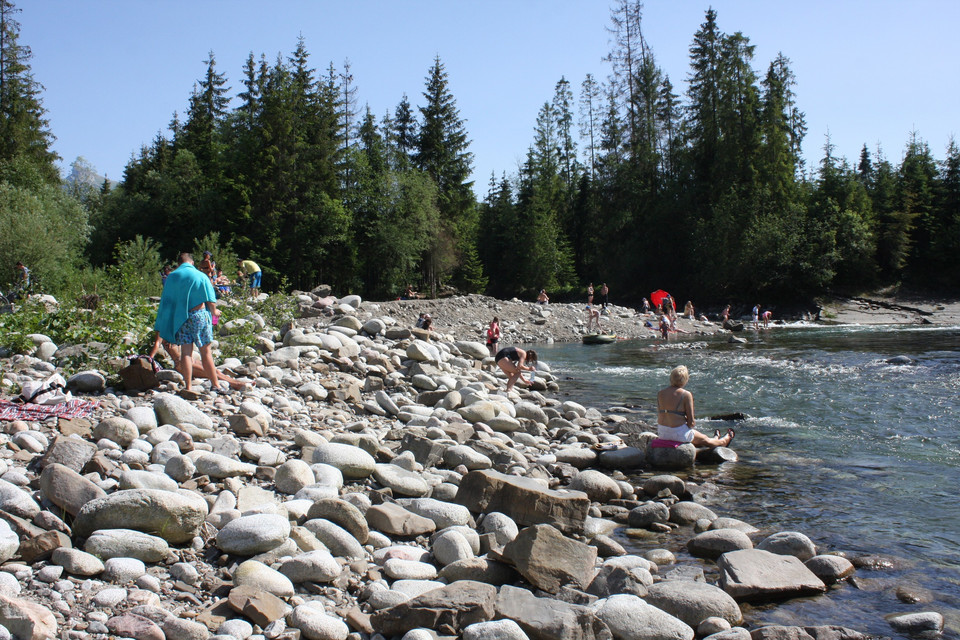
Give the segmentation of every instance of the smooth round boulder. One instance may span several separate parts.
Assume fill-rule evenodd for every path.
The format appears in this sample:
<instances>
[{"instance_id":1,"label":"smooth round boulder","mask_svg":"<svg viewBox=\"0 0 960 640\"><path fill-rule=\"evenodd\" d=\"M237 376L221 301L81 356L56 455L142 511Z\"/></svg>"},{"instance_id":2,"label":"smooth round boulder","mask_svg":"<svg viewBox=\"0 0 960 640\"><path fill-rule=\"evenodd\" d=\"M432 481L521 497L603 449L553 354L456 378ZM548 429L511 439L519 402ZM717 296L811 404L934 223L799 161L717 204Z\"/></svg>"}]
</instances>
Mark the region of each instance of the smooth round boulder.
<instances>
[{"instance_id":1,"label":"smooth round boulder","mask_svg":"<svg viewBox=\"0 0 960 640\"><path fill-rule=\"evenodd\" d=\"M117 491L104 497L90 501L82 507L74 523L73 531L76 536L83 538L100 529L128 528L160 536L169 543L180 544L192 540L197 534L208 512L207 502L197 494L189 491L170 492L151 489L134 489Z\"/></svg>"},{"instance_id":2,"label":"smooth round boulder","mask_svg":"<svg viewBox=\"0 0 960 640\"><path fill-rule=\"evenodd\" d=\"M340 471L345 479L363 479L368 477L374 472L376 465L374 458L368 453L359 447L340 443L322 443L315 446L312 463L326 464L336 468Z\"/></svg>"},{"instance_id":3,"label":"smooth round boulder","mask_svg":"<svg viewBox=\"0 0 960 640\"><path fill-rule=\"evenodd\" d=\"M264 513L239 517L229 522L218 532L216 540L217 547L227 553L249 556L269 551L277 547L290 537L290 521L284 516Z\"/></svg>"},{"instance_id":4,"label":"smooth round boulder","mask_svg":"<svg viewBox=\"0 0 960 640\"><path fill-rule=\"evenodd\" d=\"M573 490L581 491L587 494L591 501L596 502L605 503L621 497L621 493L619 485L607 475L599 471L593 470L583 470L578 473L569 484L568 489Z\"/></svg>"},{"instance_id":5,"label":"smooth round boulder","mask_svg":"<svg viewBox=\"0 0 960 640\"><path fill-rule=\"evenodd\" d=\"M153 489L176 492L179 487L177 481L167 475L144 470L129 469L121 472L118 479L118 488L122 490L133 489Z\"/></svg>"},{"instance_id":6,"label":"smooth round boulder","mask_svg":"<svg viewBox=\"0 0 960 640\"><path fill-rule=\"evenodd\" d=\"M303 526L314 534L320 542L324 544L334 556L355 559L360 559L364 557L365 553L359 541L345 529L326 519L318 518L304 522Z\"/></svg>"},{"instance_id":7,"label":"smooth round boulder","mask_svg":"<svg viewBox=\"0 0 960 640\"><path fill-rule=\"evenodd\" d=\"M854 573L855 569L854 565L847 559L839 556L831 555L820 555L812 557L803 564L809 569L826 584L833 584L848 577Z\"/></svg>"},{"instance_id":8,"label":"smooth round boulder","mask_svg":"<svg viewBox=\"0 0 960 640\"><path fill-rule=\"evenodd\" d=\"M802 533L798 532L778 532L768 537L758 544L756 548L780 555L788 555L796 557L803 562L807 561L816 555L816 547L810 539Z\"/></svg>"},{"instance_id":9,"label":"smooth round boulder","mask_svg":"<svg viewBox=\"0 0 960 640\"><path fill-rule=\"evenodd\" d=\"M688 501L679 501L670 506L670 516L669 521L676 524L685 525L692 524L701 519L712 521L718 517L713 511L706 507L697 503Z\"/></svg>"},{"instance_id":10,"label":"smooth round boulder","mask_svg":"<svg viewBox=\"0 0 960 640\"><path fill-rule=\"evenodd\" d=\"M85 577L97 575L103 572L105 567L102 561L94 555L78 549L60 547L54 550L51 556L52 563L63 567L68 574Z\"/></svg>"},{"instance_id":11,"label":"smooth round boulder","mask_svg":"<svg viewBox=\"0 0 960 640\"><path fill-rule=\"evenodd\" d=\"M663 524L669 521L670 511L668 506L662 503L650 501L640 505L630 510L628 517L628 523L630 527L639 528L648 528L654 524Z\"/></svg>"},{"instance_id":12,"label":"smooth round boulder","mask_svg":"<svg viewBox=\"0 0 960 640\"><path fill-rule=\"evenodd\" d=\"M673 475L657 475L645 480L642 486L643 491L647 496L654 497L658 496L665 489L678 498L682 499L687 491L683 479Z\"/></svg>"},{"instance_id":13,"label":"smooth round boulder","mask_svg":"<svg viewBox=\"0 0 960 640\"><path fill-rule=\"evenodd\" d=\"M288 577L260 562L255 560L247 560L239 565L233 574L234 586L248 586L265 591L281 598L293 596L295 591L293 584Z\"/></svg>"},{"instance_id":14,"label":"smooth round boulder","mask_svg":"<svg viewBox=\"0 0 960 640\"><path fill-rule=\"evenodd\" d=\"M20 544L19 536L13 531L5 520L0 520L0 563L5 562L17 554Z\"/></svg>"},{"instance_id":15,"label":"smooth round boulder","mask_svg":"<svg viewBox=\"0 0 960 640\"><path fill-rule=\"evenodd\" d=\"M93 437L98 440L102 438L105 438L116 443L125 449L135 440L139 437L140 433L136 424L126 418L115 416L105 419L96 425L92 432Z\"/></svg>"},{"instance_id":16,"label":"smooth round boulder","mask_svg":"<svg viewBox=\"0 0 960 640\"><path fill-rule=\"evenodd\" d=\"M328 550L315 550L298 555L283 561L279 569L282 574L286 576L295 584L306 582L328 583L336 579L341 573L341 567Z\"/></svg>"},{"instance_id":17,"label":"smooth round boulder","mask_svg":"<svg viewBox=\"0 0 960 640\"><path fill-rule=\"evenodd\" d=\"M448 468L455 468L462 465L469 471L487 469L491 468L493 464L489 457L466 445L456 445L446 448L443 452L443 458L444 466Z\"/></svg>"},{"instance_id":18,"label":"smooth round boulder","mask_svg":"<svg viewBox=\"0 0 960 640\"><path fill-rule=\"evenodd\" d=\"M422 497L430 494L431 489L421 474L406 470L394 464L376 464L373 474L374 479L381 485L390 489L395 495L413 497Z\"/></svg>"},{"instance_id":19,"label":"smooth round boulder","mask_svg":"<svg viewBox=\"0 0 960 640\"><path fill-rule=\"evenodd\" d=\"M40 513L40 507L30 494L13 484L5 480L0 479L0 509L17 516L31 520Z\"/></svg>"},{"instance_id":20,"label":"smooth round boulder","mask_svg":"<svg viewBox=\"0 0 960 640\"><path fill-rule=\"evenodd\" d=\"M309 603L296 606L289 617L290 626L299 630L306 640L346 640L349 634L349 628L340 618L331 616L324 611L322 605L319 606Z\"/></svg>"},{"instance_id":21,"label":"smooth round boulder","mask_svg":"<svg viewBox=\"0 0 960 640\"><path fill-rule=\"evenodd\" d=\"M453 530L447 530L440 533L434 538L432 546L432 553L436 560L442 567L458 561L474 557L474 551L468 541L459 531Z\"/></svg>"},{"instance_id":22,"label":"smooth round boulder","mask_svg":"<svg viewBox=\"0 0 960 640\"><path fill-rule=\"evenodd\" d=\"M716 559L725 552L753 548L752 542L747 535L737 529L717 529L703 532L690 539L687 544L688 551L695 557L711 559Z\"/></svg>"},{"instance_id":23,"label":"smooth round boulder","mask_svg":"<svg viewBox=\"0 0 960 640\"><path fill-rule=\"evenodd\" d=\"M621 640L639 640L649 638L655 638L659 640L693 640L695 634L693 628L677 618L633 595L627 594L617 594L602 600L595 613L609 628L614 638Z\"/></svg>"},{"instance_id":24,"label":"smooth round boulder","mask_svg":"<svg viewBox=\"0 0 960 640\"><path fill-rule=\"evenodd\" d=\"M652 466L657 469L677 470L689 468L693 466L696 458L696 448L691 444L687 443L676 447L649 447L647 450L647 459Z\"/></svg>"},{"instance_id":25,"label":"smooth round boulder","mask_svg":"<svg viewBox=\"0 0 960 640\"><path fill-rule=\"evenodd\" d=\"M494 534L497 545L503 546L515 539L519 533L519 528L515 521L505 514L498 512L492 512L485 515L479 526L480 532L485 534L490 533Z\"/></svg>"},{"instance_id":26,"label":"smooth round boulder","mask_svg":"<svg viewBox=\"0 0 960 640\"><path fill-rule=\"evenodd\" d=\"M291 459L279 466L274 477L274 483L277 491L284 494L291 495L296 494L299 490L316 482L316 479L313 471L308 463L299 459Z\"/></svg>"},{"instance_id":27,"label":"smooth round boulder","mask_svg":"<svg viewBox=\"0 0 960 640\"><path fill-rule=\"evenodd\" d=\"M465 627L462 632L463 640L528 640L528 636L515 621L508 619L503 619L491 621L479 622L471 624Z\"/></svg>"},{"instance_id":28,"label":"smooth round boulder","mask_svg":"<svg viewBox=\"0 0 960 640\"><path fill-rule=\"evenodd\" d=\"M736 601L721 588L704 582L670 580L650 585L644 601L676 617L693 628L697 627L705 620L712 617L722 618L732 625L739 624L742 620L742 613Z\"/></svg>"},{"instance_id":29,"label":"smooth round boulder","mask_svg":"<svg viewBox=\"0 0 960 640\"><path fill-rule=\"evenodd\" d=\"M84 545L84 551L104 560L115 558L128 557L151 563L159 562L166 558L170 551L168 543L160 537L129 529L102 529L96 531L88 537Z\"/></svg>"}]
</instances>

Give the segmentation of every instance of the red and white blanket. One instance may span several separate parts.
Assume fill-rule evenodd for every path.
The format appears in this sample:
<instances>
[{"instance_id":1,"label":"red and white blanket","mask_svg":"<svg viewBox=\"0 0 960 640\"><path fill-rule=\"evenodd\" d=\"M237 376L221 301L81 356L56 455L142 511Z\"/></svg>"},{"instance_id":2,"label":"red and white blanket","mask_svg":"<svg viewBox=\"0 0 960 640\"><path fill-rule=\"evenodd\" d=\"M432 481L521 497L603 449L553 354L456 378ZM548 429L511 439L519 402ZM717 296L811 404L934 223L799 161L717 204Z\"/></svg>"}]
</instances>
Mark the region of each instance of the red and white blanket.
<instances>
[{"instance_id":1,"label":"red and white blanket","mask_svg":"<svg viewBox=\"0 0 960 640\"><path fill-rule=\"evenodd\" d=\"M0 399L0 421L24 420L29 421L42 421L51 417L66 418L68 419L86 417L99 407L99 401L76 399L53 405L43 405L28 403L17 403Z\"/></svg>"}]
</instances>

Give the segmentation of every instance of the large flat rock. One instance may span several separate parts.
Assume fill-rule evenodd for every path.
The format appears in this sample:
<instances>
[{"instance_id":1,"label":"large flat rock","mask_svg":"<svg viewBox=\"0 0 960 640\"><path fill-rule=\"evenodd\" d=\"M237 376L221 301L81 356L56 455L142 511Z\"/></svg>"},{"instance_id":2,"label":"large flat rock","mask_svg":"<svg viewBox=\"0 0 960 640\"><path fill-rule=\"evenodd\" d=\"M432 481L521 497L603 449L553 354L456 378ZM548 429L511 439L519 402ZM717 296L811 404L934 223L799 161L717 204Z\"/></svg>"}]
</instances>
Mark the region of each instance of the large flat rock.
<instances>
[{"instance_id":1,"label":"large flat rock","mask_svg":"<svg viewBox=\"0 0 960 640\"><path fill-rule=\"evenodd\" d=\"M497 511L509 516L519 525L551 524L564 533L582 533L590 502L588 495L578 491L561 492L547 489L532 479L510 476L490 469L471 471L461 480L455 501L476 513Z\"/></svg>"},{"instance_id":2,"label":"large flat rock","mask_svg":"<svg viewBox=\"0 0 960 640\"><path fill-rule=\"evenodd\" d=\"M511 564L534 586L550 593L557 593L561 587L568 584L580 590L585 589L593 580L597 555L597 548L566 537L552 526L543 524L529 527L522 530L516 538L504 547L502 556Z\"/></svg>"},{"instance_id":3,"label":"large flat rock","mask_svg":"<svg viewBox=\"0 0 960 640\"><path fill-rule=\"evenodd\" d=\"M591 608L554 599L536 597L529 591L507 585L502 587L496 601L497 617L515 621L531 640L611 640L613 636L606 624L599 619Z\"/></svg>"},{"instance_id":4,"label":"large flat rock","mask_svg":"<svg viewBox=\"0 0 960 640\"><path fill-rule=\"evenodd\" d=\"M744 549L725 553L716 561L721 572L719 586L738 601L757 601L780 600L796 597L820 594L826 591L826 585L796 557L779 555L757 549Z\"/></svg>"},{"instance_id":5,"label":"large flat rock","mask_svg":"<svg viewBox=\"0 0 960 640\"><path fill-rule=\"evenodd\" d=\"M467 580L461 581L430 591L410 600L374 614L371 619L372 626L386 636L401 636L411 629L426 628L442 632L447 635L458 633L468 625L493 619L496 611L497 588L490 585Z\"/></svg>"}]
</instances>

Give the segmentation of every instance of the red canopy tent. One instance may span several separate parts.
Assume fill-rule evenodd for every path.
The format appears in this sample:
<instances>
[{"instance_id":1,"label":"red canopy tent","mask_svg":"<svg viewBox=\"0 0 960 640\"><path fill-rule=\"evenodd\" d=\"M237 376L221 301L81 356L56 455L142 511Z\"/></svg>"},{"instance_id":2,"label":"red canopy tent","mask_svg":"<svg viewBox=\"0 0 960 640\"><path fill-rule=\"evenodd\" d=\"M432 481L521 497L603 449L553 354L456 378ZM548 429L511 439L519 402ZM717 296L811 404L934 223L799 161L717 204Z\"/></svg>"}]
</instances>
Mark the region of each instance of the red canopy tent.
<instances>
[{"instance_id":1,"label":"red canopy tent","mask_svg":"<svg viewBox=\"0 0 960 640\"><path fill-rule=\"evenodd\" d=\"M653 305L657 308L661 306L663 299L669 297L674 310L676 309L675 301L671 295L667 292L661 289L652 292L650 298Z\"/></svg>"}]
</instances>

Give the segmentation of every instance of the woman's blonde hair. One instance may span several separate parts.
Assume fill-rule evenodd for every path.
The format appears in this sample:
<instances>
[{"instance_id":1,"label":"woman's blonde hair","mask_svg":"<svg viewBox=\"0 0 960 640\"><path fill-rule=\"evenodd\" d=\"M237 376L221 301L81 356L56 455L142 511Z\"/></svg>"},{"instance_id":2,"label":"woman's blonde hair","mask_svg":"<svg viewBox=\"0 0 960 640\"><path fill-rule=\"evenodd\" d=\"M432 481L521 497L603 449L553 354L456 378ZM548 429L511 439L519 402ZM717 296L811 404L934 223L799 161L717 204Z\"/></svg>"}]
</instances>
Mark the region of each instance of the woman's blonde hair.
<instances>
[{"instance_id":1,"label":"woman's blonde hair","mask_svg":"<svg viewBox=\"0 0 960 640\"><path fill-rule=\"evenodd\" d=\"M681 365L674 368L670 373L670 382L672 386L683 388L689 380L689 373L686 366Z\"/></svg>"}]
</instances>

